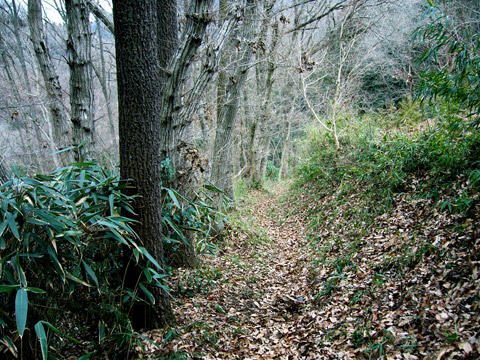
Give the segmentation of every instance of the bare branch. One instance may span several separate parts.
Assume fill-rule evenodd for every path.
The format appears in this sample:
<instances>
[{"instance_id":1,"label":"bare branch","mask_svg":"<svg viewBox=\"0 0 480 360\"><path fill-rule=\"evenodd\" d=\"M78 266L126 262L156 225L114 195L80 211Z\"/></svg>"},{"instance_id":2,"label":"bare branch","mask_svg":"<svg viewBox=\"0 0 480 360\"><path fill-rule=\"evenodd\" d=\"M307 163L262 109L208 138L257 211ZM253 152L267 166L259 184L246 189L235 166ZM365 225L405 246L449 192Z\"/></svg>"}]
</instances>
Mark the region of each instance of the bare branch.
<instances>
[{"instance_id":1,"label":"bare branch","mask_svg":"<svg viewBox=\"0 0 480 360\"><path fill-rule=\"evenodd\" d=\"M108 29L113 35L114 33L114 25L112 16L104 9L98 4L91 0L87 0L87 3L90 10Z\"/></svg>"},{"instance_id":2,"label":"bare branch","mask_svg":"<svg viewBox=\"0 0 480 360\"><path fill-rule=\"evenodd\" d=\"M321 14L309 19L289 30L286 33L297 31L327 16L331 13L337 10L343 9L346 6L342 5L344 4L349 0L343 0L338 3L325 12Z\"/></svg>"}]
</instances>

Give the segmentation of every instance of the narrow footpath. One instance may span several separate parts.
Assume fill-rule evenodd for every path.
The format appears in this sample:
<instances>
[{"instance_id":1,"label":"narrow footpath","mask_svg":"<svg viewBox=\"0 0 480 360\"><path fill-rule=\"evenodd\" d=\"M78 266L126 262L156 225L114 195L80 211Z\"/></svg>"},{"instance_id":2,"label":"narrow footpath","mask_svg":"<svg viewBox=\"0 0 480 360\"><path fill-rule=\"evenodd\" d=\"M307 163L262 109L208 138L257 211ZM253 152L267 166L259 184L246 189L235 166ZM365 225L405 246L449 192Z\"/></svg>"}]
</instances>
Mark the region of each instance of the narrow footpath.
<instances>
[{"instance_id":1,"label":"narrow footpath","mask_svg":"<svg viewBox=\"0 0 480 360\"><path fill-rule=\"evenodd\" d=\"M160 350L150 345L148 349L157 355L182 351L185 359L315 359L331 358L319 349L318 334L314 324L322 320L310 306L314 295L309 285L308 245L304 236L305 231L304 216L301 212L285 217L285 209L280 207L278 200L282 189L276 193L260 192L254 193L255 207L243 220L252 227L243 231L232 230L218 254L204 258L200 270L182 270L172 285L176 292L174 304L178 325L173 334L161 329L156 332L156 342L167 344Z\"/></svg>"},{"instance_id":2,"label":"narrow footpath","mask_svg":"<svg viewBox=\"0 0 480 360\"><path fill-rule=\"evenodd\" d=\"M160 346L146 343L142 358L171 359L324 359L361 360L478 359L480 355L480 311L478 297L480 293L480 243L478 221L439 211L431 199L418 199L407 194L395 194L392 209L376 217L369 225L352 217L352 211L366 208L361 193L350 196L347 202L339 202L336 193L310 201L301 193L295 205L281 199L284 189L278 187L274 190L253 193L245 203L240 204L225 238L220 241L217 256L205 255L199 268L179 271L171 278L174 311L178 322L176 327L154 331L144 334ZM315 217L315 228L309 228L305 219L312 219L312 213Z\"/></svg>"}]
</instances>

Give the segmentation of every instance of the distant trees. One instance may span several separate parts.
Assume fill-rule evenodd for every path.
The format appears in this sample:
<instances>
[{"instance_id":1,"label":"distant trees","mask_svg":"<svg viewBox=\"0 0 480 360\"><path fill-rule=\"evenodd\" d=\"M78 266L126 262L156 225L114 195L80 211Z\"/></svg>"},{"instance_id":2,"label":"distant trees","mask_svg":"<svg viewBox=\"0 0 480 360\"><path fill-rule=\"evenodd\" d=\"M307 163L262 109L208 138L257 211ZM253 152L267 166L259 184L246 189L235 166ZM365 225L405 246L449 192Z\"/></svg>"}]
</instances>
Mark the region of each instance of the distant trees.
<instances>
[{"instance_id":1,"label":"distant trees","mask_svg":"<svg viewBox=\"0 0 480 360\"><path fill-rule=\"evenodd\" d=\"M3 132L2 153L8 158L15 156L25 159L29 166L41 169L45 168L45 158L41 153L41 149L49 146L48 134L42 130L42 121L36 116L37 106L36 101L37 89L35 77L32 73L34 69L31 59L31 50L28 39L28 29L24 20L25 14L22 3L13 0L3 2L0 7L0 47L2 70L1 86L2 96L1 106L2 110L2 127L8 127L19 135L12 144L9 132Z\"/></svg>"},{"instance_id":2,"label":"distant trees","mask_svg":"<svg viewBox=\"0 0 480 360\"><path fill-rule=\"evenodd\" d=\"M476 117L480 111L480 100L478 95L480 90L480 59L478 55L480 47L480 36L478 32L480 24L480 5L469 7L463 2L455 3L445 2L443 9L430 2L430 6L427 12L430 18L428 23L417 28L414 38L429 43L428 48L421 54L420 59L426 67L422 73L419 85L417 89L419 97L423 100L428 100L445 104L454 115L461 110L468 118L473 117L473 124L479 126L480 120Z\"/></svg>"},{"instance_id":3,"label":"distant trees","mask_svg":"<svg viewBox=\"0 0 480 360\"><path fill-rule=\"evenodd\" d=\"M4 94L2 105L5 110L1 118L1 127L8 126L10 131L3 134L4 139L2 147L9 161L14 160L24 165L29 172L46 170L73 160L73 152L62 152L48 157L51 153L84 143L79 152L96 152L115 144L116 136L114 123L116 119L115 105L111 100L116 91L116 86L112 86L115 77L111 69L113 50L104 32L98 41L98 33L92 33L93 26L90 22L90 2L57 2L57 6L65 7L62 11L66 20L67 9L70 16L70 28L50 23L42 13L43 7L41 0L28 1L26 8L23 2L10 0L0 4L0 55L2 66L0 81L0 89ZM95 48L93 38L101 43L102 54ZM98 71L92 67L98 56ZM75 15L75 9L79 9L80 4L83 13ZM76 82L69 92L69 80ZM100 98L94 94L101 91L104 96ZM93 72L99 76L99 82L94 78ZM93 154L82 157L91 158L98 156ZM68 41L68 33L75 34ZM115 160L116 150L110 159ZM67 56L67 41L69 52Z\"/></svg>"},{"instance_id":4,"label":"distant trees","mask_svg":"<svg viewBox=\"0 0 480 360\"><path fill-rule=\"evenodd\" d=\"M210 180L225 193L228 197L233 198L233 164L232 153L233 149L232 138L234 132L241 95L246 83L251 64L258 32L260 11L259 6L260 1L248 0L246 4L244 25L236 31L236 36L229 39L229 50L222 58L222 68L217 79L216 122L215 133L213 142L212 163ZM229 5L223 0L220 4L220 18L227 15L225 8ZM222 197L218 196L217 201L220 208Z\"/></svg>"},{"instance_id":5,"label":"distant trees","mask_svg":"<svg viewBox=\"0 0 480 360\"><path fill-rule=\"evenodd\" d=\"M409 43L411 30L420 18L424 0L409 0L401 3L390 1L327 1L236 0L215 2L188 1L171 5L176 9L162 14L177 29L157 44L161 71L158 80L159 100L157 120L161 126L148 136L162 137L151 142L158 148L156 155L171 171L172 177L163 179L163 186L170 187L189 198L197 198L204 181L210 181L232 198L233 194L232 179L242 177L253 185L260 186L265 177L285 178L296 151L296 139L302 136L308 124L319 120L332 135L332 146L342 146L342 126L348 126L359 111L390 106L411 92L415 82L414 51ZM74 160L94 158L115 162L117 150L116 73L113 46L115 26L109 13L94 0L67 0L56 4L65 7L66 27L48 23L42 13L41 0L28 0L28 22L20 2L11 0L2 3L1 36L2 85L6 107L0 127L10 130L1 133L11 138L0 146L18 154L17 158L37 169L49 159L38 156L82 144ZM185 266L195 263L192 249L193 235L187 231L187 245L176 248L170 259L173 264ZM444 2L454 8L459 17L474 19L476 8L468 9L464 3ZM73 160L73 154L61 153L54 157L56 166ZM184 211L191 205L180 197L181 206ZM398 29L392 29L393 18L398 20ZM96 21L90 23L90 13L94 14ZM221 196L216 196L217 205L221 205Z\"/></svg>"},{"instance_id":6,"label":"distant trees","mask_svg":"<svg viewBox=\"0 0 480 360\"><path fill-rule=\"evenodd\" d=\"M166 65L169 84L162 103L162 118L166 119L162 142L161 157L170 159L176 175L168 184L187 196L197 196L197 189L207 178L231 196L232 178L240 176L249 178L251 183L259 183L266 174L285 172L289 155L296 150L292 143L301 133L306 122L314 116L308 104L332 131L337 121L343 122L345 105L360 108L384 106L395 97L395 102L412 87L409 79L415 76L412 53L408 40L412 24L420 18L422 0L407 0L402 6L390 1L361 2L352 0L305 2L293 2L262 0L237 0L211 5L209 27L189 17L189 1L179 7L179 32L191 35L169 41L172 47L177 44L176 60ZM72 0L56 3L63 6L68 32L77 34L69 38L63 28L46 22L42 16L40 0L30 0L28 23L32 47L20 52L9 58L10 48L18 48L18 44L29 45L25 35L25 14L19 1L5 2L5 21L10 22L3 33L6 84L27 90L16 92L26 106L28 87L38 94L35 101L30 96L30 105L19 108L14 121L4 118L4 123L17 126L12 134L22 133L20 144L32 149L21 154L46 153L83 143L78 155L98 157L115 161L117 144L114 52L112 47L114 26L110 14L93 0ZM459 17L473 17L476 10L446 1L445 6L455 7ZM70 160L65 152L54 157L56 164ZM392 31L390 19L399 19L399 30ZM43 163L42 157L31 156L24 161ZM208 38L204 45L197 39L184 46L186 39ZM96 22L89 23L87 14L95 14ZM70 87L67 81L80 81L84 82ZM219 63L221 71L214 84ZM192 59L191 64L185 65L186 57ZM30 60L34 48L35 64ZM302 82L307 96L303 96ZM231 148L235 150L230 160ZM305 66L304 61L314 64Z\"/></svg>"}]
</instances>

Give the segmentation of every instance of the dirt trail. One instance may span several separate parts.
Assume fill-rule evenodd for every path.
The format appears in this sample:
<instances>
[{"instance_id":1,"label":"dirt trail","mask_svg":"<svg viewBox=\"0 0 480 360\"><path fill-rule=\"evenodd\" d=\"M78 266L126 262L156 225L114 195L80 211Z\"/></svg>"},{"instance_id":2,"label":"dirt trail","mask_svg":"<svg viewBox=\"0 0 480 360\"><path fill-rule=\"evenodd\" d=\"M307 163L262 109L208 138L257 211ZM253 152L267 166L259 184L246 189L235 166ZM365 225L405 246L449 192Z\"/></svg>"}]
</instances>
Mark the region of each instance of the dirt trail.
<instances>
[{"instance_id":1,"label":"dirt trail","mask_svg":"<svg viewBox=\"0 0 480 360\"><path fill-rule=\"evenodd\" d=\"M175 328L155 331L147 334L164 347L147 346L147 352L163 359L374 359L399 360L438 359L480 359L480 317L478 295L480 291L480 243L478 217L474 220L439 211L431 200L400 194L394 195L394 204L388 212L377 217L368 225L351 217L366 206L361 195L350 196L347 202L336 201L336 194L308 200L303 194L297 202L309 204L310 222L314 214L315 228L306 229L307 211L294 208L280 200L281 188L272 193L258 192L252 195L253 200L239 206L239 216L233 217L231 228L217 255L204 257L200 269L182 270L172 277L172 292L176 298L173 304L178 323ZM309 243L305 235L308 231L313 237Z\"/></svg>"},{"instance_id":2,"label":"dirt trail","mask_svg":"<svg viewBox=\"0 0 480 360\"><path fill-rule=\"evenodd\" d=\"M181 271L175 281L177 296L174 306L179 326L163 351L155 350L156 354L172 351L185 351L184 358L221 359L288 359L327 358L312 349L315 345L313 326L317 315L310 310L312 296L308 281L309 270L307 258L304 221L301 214L284 217L284 209L280 207L277 194L259 192L255 194L255 207L249 215L256 232L266 234L260 238L243 231L232 231L226 242L227 246L215 257L206 257L201 269ZM158 331L155 335L165 339L165 331Z\"/></svg>"}]
</instances>

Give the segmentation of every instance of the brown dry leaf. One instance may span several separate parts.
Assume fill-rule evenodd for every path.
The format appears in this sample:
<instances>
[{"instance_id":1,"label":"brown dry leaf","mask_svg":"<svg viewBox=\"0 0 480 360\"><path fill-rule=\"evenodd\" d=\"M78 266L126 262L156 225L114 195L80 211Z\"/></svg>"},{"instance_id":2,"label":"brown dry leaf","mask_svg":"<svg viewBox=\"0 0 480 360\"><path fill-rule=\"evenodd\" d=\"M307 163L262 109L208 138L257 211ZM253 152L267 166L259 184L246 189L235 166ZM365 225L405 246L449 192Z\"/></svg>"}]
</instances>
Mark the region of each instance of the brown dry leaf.
<instances>
[{"instance_id":1,"label":"brown dry leaf","mask_svg":"<svg viewBox=\"0 0 480 360\"><path fill-rule=\"evenodd\" d=\"M296 203L280 204L278 196L258 191L249 216L254 219L256 229L268 235L268 239L259 239L247 231L232 228L218 256L204 256L200 269L180 269L171 279L175 297L174 306L178 324L164 347L146 346L144 357L165 356L181 350L185 359L408 359L469 359L480 358L479 322L480 316L478 269L480 265L480 240L474 234L478 233L480 219L464 219L438 210L432 200L411 198L407 193L394 195L394 206L369 224L354 221L349 214L352 209L366 209L370 205L355 193L343 204L335 203L337 194L311 198L302 193ZM165 341L169 330L158 330L146 334L160 345ZM321 213L322 221L311 227L307 218ZM461 225L466 229L461 235L454 230Z\"/></svg>"}]
</instances>

